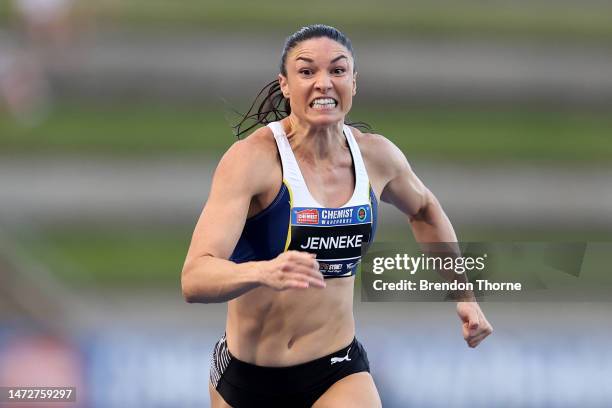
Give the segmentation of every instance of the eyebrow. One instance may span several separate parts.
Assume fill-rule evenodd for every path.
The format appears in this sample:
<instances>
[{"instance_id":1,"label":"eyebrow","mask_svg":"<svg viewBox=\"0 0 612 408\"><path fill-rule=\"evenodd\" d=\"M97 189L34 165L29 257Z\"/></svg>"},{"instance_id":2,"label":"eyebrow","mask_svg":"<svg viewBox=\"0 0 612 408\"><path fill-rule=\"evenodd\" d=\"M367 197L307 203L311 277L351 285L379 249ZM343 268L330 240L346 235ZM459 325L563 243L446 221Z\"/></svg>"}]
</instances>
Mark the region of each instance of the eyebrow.
<instances>
[{"instance_id":1,"label":"eyebrow","mask_svg":"<svg viewBox=\"0 0 612 408\"><path fill-rule=\"evenodd\" d=\"M315 61L311 59L306 57L297 57L296 60L303 60L307 62L312 63ZM345 55L339 55L339 56L330 61L330 63L333 63L343 58L348 59Z\"/></svg>"}]
</instances>

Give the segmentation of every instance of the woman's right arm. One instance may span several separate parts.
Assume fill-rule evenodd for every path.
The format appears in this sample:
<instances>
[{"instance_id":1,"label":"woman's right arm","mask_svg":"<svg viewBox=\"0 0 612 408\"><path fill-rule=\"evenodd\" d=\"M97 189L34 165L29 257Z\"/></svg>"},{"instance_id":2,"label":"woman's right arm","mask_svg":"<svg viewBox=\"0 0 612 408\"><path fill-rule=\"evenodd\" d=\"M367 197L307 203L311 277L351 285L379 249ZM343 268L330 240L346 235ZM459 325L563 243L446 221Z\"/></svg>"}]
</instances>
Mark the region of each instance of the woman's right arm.
<instances>
[{"instance_id":1,"label":"woman's right arm","mask_svg":"<svg viewBox=\"0 0 612 408\"><path fill-rule=\"evenodd\" d=\"M213 303L231 300L256 287L266 286L279 290L298 288L304 289L310 286L324 287L325 283L314 258L311 254L294 251L285 252L271 261L255 261L238 264L228 260L242 232L247 216L252 198L270 188L270 175L274 173L274 163L269 150L258 138L249 137L234 144L222 158L214 174L209 196L194 231L181 276L182 292L187 302Z\"/></svg>"}]
</instances>

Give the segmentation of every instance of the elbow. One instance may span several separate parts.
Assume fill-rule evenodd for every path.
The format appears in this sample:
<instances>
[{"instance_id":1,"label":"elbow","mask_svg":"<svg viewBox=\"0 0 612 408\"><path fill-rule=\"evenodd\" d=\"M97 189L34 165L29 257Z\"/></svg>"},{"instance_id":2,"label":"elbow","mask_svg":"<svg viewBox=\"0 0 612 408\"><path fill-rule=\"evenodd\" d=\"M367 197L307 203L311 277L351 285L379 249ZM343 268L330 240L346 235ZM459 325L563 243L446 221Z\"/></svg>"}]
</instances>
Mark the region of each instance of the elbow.
<instances>
[{"instance_id":1,"label":"elbow","mask_svg":"<svg viewBox=\"0 0 612 408\"><path fill-rule=\"evenodd\" d=\"M220 301L210 294L209 294L206 287L202 283L201 275L199 279L194 272L195 264L187 262L184 267L181 274L181 289L184 300L188 303L216 303Z\"/></svg>"},{"instance_id":2,"label":"elbow","mask_svg":"<svg viewBox=\"0 0 612 408\"><path fill-rule=\"evenodd\" d=\"M432 213L432 208L429 206L424 206L419 209L415 212L409 215L408 219L410 223L413 227L420 225L433 225L435 220Z\"/></svg>"},{"instance_id":3,"label":"elbow","mask_svg":"<svg viewBox=\"0 0 612 408\"><path fill-rule=\"evenodd\" d=\"M190 303L194 303L196 302L196 298L193 291L192 287L189 281L189 279L187 275L187 270L183 269L181 277L181 284L182 294L185 301L185 302Z\"/></svg>"},{"instance_id":4,"label":"elbow","mask_svg":"<svg viewBox=\"0 0 612 408\"><path fill-rule=\"evenodd\" d=\"M410 223L414 226L414 225L422 222L426 222L427 218L426 210L424 209L419 209L419 210L415 212L408 215L408 219Z\"/></svg>"},{"instance_id":5,"label":"elbow","mask_svg":"<svg viewBox=\"0 0 612 408\"><path fill-rule=\"evenodd\" d=\"M186 303L208 303L205 298L196 287L196 285L193 279L193 273L192 268L187 262L182 270L181 277L181 288L183 297Z\"/></svg>"},{"instance_id":6,"label":"elbow","mask_svg":"<svg viewBox=\"0 0 612 408\"><path fill-rule=\"evenodd\" d=\"M195 295L187 285L183 282L182 283L182 294L184 299L186 303L199 303L197 302L197 298Z\"/></svg>"},{"instance_id":7,"label":"elbow","mask_svg":"<svg viewBox=\"0 0 612 408\"><path fill-rule=\"evenodd\" d=\"M183 297L186 303L215 303L215 300L211 298L201 291L195 288L194 285L189 283L189 280L183 277L181 282L182 292Z\"/></svg>"},{"instance_id":8,"label":"elbow","mask_svg":"<svg viewBox=\"0 0 612 408\"><path fill-rule=\"evenodd\" d=\"M412 225L420 223L431 225L435 223L438 217L437 216L442 210L440 204L434 195L427 189L424 193L420 207L415 210L414 212L409 215L409 220Z\"/></svg>"}]
</instances>

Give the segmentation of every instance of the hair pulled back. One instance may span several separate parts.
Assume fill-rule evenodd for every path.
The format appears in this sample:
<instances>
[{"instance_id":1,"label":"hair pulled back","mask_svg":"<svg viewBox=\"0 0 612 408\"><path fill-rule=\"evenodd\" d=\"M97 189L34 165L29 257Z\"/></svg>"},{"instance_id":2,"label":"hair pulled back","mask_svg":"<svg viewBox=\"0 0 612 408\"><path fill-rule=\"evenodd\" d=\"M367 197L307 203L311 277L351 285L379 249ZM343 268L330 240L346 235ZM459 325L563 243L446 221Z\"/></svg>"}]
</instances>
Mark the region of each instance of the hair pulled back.
<instances>
[{"instance_id":1,"label":"hair pulled back","mask_svg":"<svg viewBox=\"0 0 612 408\"><path fill-rule=\"evenodd\" d=\"M242 115L242 118L239 123L233 126L234 134L239 138L243 134L248 132L259 125L266 125L271 122L280 120L290 115L291 111L289 99L284 97L278 80L274 80L263 87L256 97L246 114ZM354 53L350 39L336 28L327 25L319 24L304 26L290 36L286 38L281 57L279 68L279 72L286 77L287 76L286 61L288 53L298 44L309 39L325 37L335 41L347 48L355 61ZM371 127L366 123L362 122L351 122L346 124L363 129L367 131L371 131ZM356 70L355 63L352 70Z\"/></svg>"}]
</instances>

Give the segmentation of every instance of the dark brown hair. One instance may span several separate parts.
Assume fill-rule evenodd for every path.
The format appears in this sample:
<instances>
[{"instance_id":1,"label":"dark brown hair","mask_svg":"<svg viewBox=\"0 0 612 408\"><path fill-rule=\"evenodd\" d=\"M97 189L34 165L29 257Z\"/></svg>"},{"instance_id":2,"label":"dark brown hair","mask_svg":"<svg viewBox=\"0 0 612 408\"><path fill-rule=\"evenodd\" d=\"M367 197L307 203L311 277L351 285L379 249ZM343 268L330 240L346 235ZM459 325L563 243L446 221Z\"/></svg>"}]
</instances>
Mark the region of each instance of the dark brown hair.
<instances>
[{"instance_id":1,"label":"dark brown hair","mask_svg":"<svg viewBox=\"0 0 612 408\"><path fill-rule=\"evenodd\" d=\"M240 122L233 126L234 134L239 138L243 134L260 125L265 125L271 122L280 120L288 116L291 112L289 99L285 98L281 90L280 85L278 80L274 80L263 87L256 97L246 114L242 115ZM333 27L321 24L316 24L303 27L286 39L281 57L279 69L280 73L287 77L286 64L286 59L289 52L298 44L306 40L317 38L326 37L333 40L346 47L355 61L354 53L350 39L337 29ZM366 122L347 122L346 124L371 132L371 128ZM356 71L356 65L354 64L353 70Z\"/></svg>"}]
</instances>

